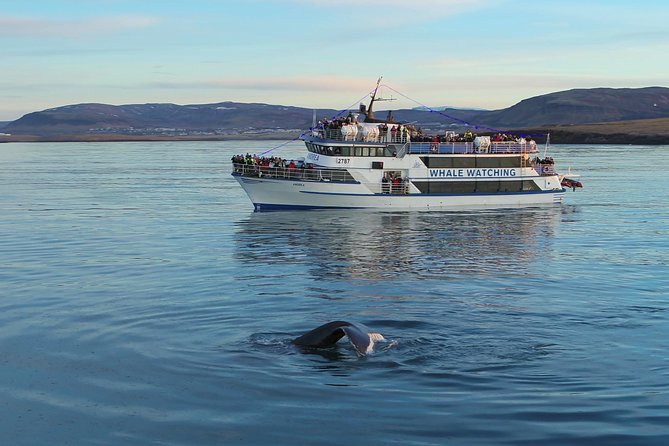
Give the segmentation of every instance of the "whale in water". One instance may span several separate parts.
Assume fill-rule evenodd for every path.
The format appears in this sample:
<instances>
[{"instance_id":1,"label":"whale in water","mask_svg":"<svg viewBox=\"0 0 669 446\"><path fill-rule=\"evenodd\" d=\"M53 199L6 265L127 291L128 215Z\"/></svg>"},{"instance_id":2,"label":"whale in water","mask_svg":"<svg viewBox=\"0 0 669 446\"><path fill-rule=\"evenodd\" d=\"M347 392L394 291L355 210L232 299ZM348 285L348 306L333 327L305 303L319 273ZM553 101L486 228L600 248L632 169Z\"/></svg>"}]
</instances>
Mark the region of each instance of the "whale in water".
<instances>
[{"instance_id":1,"label":"whale in water","mask_svg":"<svg viewBox=\"0 0 669 446\"><path fill-rule=\"evenodd\" d=\"M333 321L324 324L308 332L293 340L294 344L302 347L321 348L329 347L334 345L342 338L346 336L355 349L358 354L363 355L369 354L373 351L374 343L386 339L379 333L373 332L371 329L360 323L341 321Z\"/></svg>"}]
</instances>

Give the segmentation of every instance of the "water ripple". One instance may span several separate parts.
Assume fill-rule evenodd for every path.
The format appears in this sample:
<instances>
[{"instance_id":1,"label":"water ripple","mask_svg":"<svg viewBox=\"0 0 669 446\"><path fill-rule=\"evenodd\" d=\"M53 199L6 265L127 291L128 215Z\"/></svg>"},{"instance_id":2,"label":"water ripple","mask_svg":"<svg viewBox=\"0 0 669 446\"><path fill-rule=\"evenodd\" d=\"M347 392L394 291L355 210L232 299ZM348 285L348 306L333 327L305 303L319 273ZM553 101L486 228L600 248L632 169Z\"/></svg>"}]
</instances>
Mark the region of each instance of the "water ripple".
<instances>
[{"instance_id":1,"label":"water ripple","mask_svg":"<svg viewBox=\"0 0 669 446\"><path fill-rule=\"evenodd\" d=\"M0 207L0 409L1 444L342 444L598 444L659 445L668 443L669 360L666 354L669 335L668 200L669 178L661 170L667 147L555 147L554 158L580 168L586 189L566 195L567 204L558 208L447 212L287 212L257 215L229 172L231 154L262 151L259 142L209 142L205 143L1 144ZM341 319L363 322L389 339L372 354L361 358L346 341L324 350L298 349L290 339L327 321ZM297 155L298 145L288 145L289 156Z\"/></svg>"}]
</instances>

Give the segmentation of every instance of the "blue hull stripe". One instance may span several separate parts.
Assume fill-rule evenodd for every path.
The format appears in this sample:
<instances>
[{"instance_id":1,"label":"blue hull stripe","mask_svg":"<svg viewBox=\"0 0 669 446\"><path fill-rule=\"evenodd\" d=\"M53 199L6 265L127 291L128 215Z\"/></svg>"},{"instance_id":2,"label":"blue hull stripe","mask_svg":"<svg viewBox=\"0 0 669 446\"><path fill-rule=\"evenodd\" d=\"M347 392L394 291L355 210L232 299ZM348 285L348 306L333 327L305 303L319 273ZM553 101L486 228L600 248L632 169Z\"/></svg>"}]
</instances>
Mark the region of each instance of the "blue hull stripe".
<instances>
[{"instance_id":1,"label":"blue hull stripe","mask_svg":"<svg viewBox=\"0 0 669 446\"><path fill-rule=\"evenodd\" d=\"M254 205L255 211L270 211L293 210L311 210L334 209L366 209L363 207L353 207L331 206L323 206L301 205L270 204L262 203L253 203Z\"/></svg>"},{"instance_id":2,"label":"blue hull stripe","mask_svg":"<svg viewBox=\"0 0 669 446\"><path fill-rule=\"evenodd\" d=\"M379 194L381 193L367 194L341 193L310 191L299 191L300 193L321 195L342 196L386 196L394 198L406 198L429 197L439 197L444 196L444 197L467 196L504 196L525 195L548 194L564 193L566 189L559 190L539 191L507 192L475 193L449 194Z\"/></svg>"}]
</instances>

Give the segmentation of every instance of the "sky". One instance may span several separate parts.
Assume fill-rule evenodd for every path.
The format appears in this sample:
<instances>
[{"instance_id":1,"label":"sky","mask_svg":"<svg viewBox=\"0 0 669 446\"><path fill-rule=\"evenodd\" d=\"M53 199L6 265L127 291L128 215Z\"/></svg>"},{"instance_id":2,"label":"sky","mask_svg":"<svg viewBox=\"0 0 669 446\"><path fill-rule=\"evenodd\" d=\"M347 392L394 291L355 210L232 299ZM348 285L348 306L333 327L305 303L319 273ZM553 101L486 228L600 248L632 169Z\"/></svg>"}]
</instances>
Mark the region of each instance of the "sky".
<instances>
[{"instance_id":1,"label":"sky","mask_svg":"<svg viewBox=\"0 0 669 446\"><path fill-rule=\"evenodd\" d=\"M421 105L500 109L530 97L571 88L669 86L669 3L665 0L628 1L578 0L545 1L479 0L159 0L34 0L26 1L0 0L0 120L14 120L29 112L75 103L161 103L196 104L228 101L255 102L306 107L341 109L354 106L373 89L379 76L383 76L383 97L396 99L391 108L406 108Z\"/></svg>"}]
</instances>

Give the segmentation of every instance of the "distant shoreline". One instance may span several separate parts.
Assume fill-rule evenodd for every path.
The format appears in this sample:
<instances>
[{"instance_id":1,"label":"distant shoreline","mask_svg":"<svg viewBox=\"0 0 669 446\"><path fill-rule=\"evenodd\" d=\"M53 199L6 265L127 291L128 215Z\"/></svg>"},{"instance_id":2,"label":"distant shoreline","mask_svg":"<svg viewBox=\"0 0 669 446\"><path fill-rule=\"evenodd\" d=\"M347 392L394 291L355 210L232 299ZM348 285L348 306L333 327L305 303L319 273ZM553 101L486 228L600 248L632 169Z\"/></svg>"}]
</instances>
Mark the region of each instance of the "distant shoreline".
<instances>
[{"instance_id":1,"label":"distant shoreline","mask_svg":"<svg viewBox=\"0 0 669 446\"><path fill-rule=\"evenodd\" d=\"M291 132L278 132L274 133L205 136L199 135L168 136L148 135L124 135L120 134L96 135L57 135L47 136L25 135L0 135L0 143L23 142L157 142L184 141L244 141L255 140L259 141L274 140L290 140L299 138L299 134ZM572 129L558 128L560 129L532 129L514 130L509 132L521 134L531 134L550 133L550 139L552 144L605 144L628 145L669 145L669 128L666 134L658 134L638 132L630 133L616 133L582 132ZM537 142L544 143L540 138Z\"/></svg>"},{"instance_id":2,"label":"distant shoreline","mask_svg":"<svg viewBox=\"0 0 669 446\"><path fill-rule=\"evenodd\" d=\"M243 141L256 140L260 141L267 140L284 140L297 139L300 134L276 132L278 133L249 134L205 136L169 136L147 135L124 135L120 134L98 135L56 135L50 136L18 135L0 136L0 143L5 142L111 142L158 142L181 141Z\"/></svg>"},{"instance_id":3,"label":"distant shoreline","mask_svg":"<svg viewBox=\"0 0 669 446\"><path fill-rule=\"evenodd\" d=\"M520 135L550 135L551 142L557 144L608 144L631 145L669 145L669 118L650 119L588 124L516 128L507 130L509 133ZM153 141L157 142L180 141L207 141L290 140L299 138L300 131L295 128L272 131L231 133L223 134L183 134L179 135L159 134L90 133L73 131L69 133L64 132L38 135L34 134L4 134L0 131L0 142L110 142ZM538 137L534 138L540 143L545 142L545 138ZM491 132L479 132L484 135Z\"/></svg>"}]
</instances>

